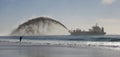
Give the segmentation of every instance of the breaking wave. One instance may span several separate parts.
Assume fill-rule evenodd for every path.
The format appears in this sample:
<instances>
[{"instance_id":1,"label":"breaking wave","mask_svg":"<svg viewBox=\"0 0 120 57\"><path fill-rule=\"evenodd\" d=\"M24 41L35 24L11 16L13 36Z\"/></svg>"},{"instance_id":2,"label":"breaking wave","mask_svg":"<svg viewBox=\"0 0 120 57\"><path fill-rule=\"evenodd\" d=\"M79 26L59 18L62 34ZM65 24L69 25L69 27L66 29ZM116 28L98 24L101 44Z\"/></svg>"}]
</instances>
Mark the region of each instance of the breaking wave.
<instances>
[{"instance_id":1,"label":"breaking wave","mask_svg":"<svg viewBox=\"0 0 120 57\"><path fill-rule=\"evenodd\" d=\"M0 46L2 42L5 42L3 41L9 42L5 45L10 45L8 44L13 45L19 45L19 43L21 43L21 45L48 45L59 46L74 47L79 47L83 46L96 47L107 48L120 50L120 36L115 37L111 36L23 36L22 42L20 42L19 41L19 36L9 36L7 37L0 37L0 38L4 38L2 39L0 39L2 41L0 44Z\"/></svg>"}]
</instances>

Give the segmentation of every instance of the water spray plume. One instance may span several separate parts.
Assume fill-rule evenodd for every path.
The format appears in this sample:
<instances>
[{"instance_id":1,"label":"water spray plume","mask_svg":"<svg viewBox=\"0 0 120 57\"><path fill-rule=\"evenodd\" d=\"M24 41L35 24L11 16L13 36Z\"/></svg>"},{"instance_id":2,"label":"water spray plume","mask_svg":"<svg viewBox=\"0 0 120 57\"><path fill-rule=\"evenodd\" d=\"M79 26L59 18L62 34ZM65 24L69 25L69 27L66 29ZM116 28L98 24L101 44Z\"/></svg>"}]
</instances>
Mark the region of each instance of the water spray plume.
<instances>
[{"instance_id":1,"label":"water spray plume","mask_svg":"<svg viewBox=\"0 0 120 57\"><path fill-rule=\"evenodd\" d=\"M67 27L61 23L60 22L48 17L39 17L37 18L36 18L29 20L26 22L18 26L18 28L14 30L11 34L13 36L35 36L48 35L66 35L64 34L68 35L69 33Z\"/></svg>"}]
</instances>

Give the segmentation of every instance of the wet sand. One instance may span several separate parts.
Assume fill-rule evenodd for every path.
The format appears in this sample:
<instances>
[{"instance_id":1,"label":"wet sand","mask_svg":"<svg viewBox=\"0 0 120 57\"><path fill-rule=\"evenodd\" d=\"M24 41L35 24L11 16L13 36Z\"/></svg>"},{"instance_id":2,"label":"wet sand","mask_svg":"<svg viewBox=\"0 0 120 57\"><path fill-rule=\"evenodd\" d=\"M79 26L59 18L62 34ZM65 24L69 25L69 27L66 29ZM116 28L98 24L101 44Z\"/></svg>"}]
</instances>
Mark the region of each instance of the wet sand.
<instances>
[{"instance_id":1,"label":"wet sand","mask_svg":"<svg viewBox=\"0 0 120 57\"><path fill-rule=\"evenodd\" d=\"M120 51L118 50L114 50L101 48L93 47L66 47L58 46L44 45L0 45L0 57L119 57L120 55Z\"/></svg>"}]
</instances>

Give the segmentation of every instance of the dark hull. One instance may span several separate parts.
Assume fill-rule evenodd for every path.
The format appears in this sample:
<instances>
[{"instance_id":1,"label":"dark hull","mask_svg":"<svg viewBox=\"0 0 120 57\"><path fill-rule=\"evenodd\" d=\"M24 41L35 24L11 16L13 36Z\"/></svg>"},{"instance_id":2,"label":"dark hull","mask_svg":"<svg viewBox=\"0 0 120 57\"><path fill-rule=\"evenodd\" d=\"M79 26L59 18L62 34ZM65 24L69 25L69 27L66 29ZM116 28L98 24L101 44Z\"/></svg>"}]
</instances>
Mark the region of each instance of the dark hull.
<instances>
[{"instance_id":1,"label":"dark hull","mask_svg":"<svg viewBox=\"0 0 120 57\"><path fill-rule=\"evenodd\" d=\"M91 32L80 32L82 33L77 32L73 32L73 33L70 34L73 35L105 35L107 33L103 32L100 33L94 32L95 33Z\"/></svg>"}]
</instances>

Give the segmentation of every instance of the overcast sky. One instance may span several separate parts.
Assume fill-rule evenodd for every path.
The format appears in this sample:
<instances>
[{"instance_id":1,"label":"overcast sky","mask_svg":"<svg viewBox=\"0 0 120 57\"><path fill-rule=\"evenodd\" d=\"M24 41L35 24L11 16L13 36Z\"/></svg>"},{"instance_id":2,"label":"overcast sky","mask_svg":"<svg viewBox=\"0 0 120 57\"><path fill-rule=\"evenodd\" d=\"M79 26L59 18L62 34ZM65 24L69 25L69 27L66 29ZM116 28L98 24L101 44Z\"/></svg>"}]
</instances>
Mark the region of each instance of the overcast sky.
<instances>
[{"instance_id":1,"label":"overcast sky","mask_svg":"<svg viewBox=\"0 0 120 57\"><path fill-rule=\"evenodd\" d=\"M64 24L69 29L73 29L78 28L86 30L90 28L96 23L102 27L103 26L108 35L109 34L120 34L120 0L0 0L0 35L6 35L8 34L19 25L24 22L30 19L40 16L48 16L57 20Z\"/></svg>"}]
</instances>

